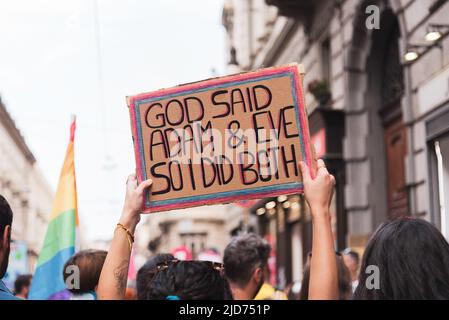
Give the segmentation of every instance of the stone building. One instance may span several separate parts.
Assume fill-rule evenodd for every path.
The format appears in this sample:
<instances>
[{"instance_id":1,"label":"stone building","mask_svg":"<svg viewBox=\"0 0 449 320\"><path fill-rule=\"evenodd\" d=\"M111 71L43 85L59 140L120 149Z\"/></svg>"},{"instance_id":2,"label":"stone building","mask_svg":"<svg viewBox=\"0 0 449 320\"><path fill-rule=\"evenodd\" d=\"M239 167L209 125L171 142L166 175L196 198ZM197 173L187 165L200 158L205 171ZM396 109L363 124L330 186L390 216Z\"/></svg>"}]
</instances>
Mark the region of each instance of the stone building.
<instances>
[{"instance_id":1,"label":"stone building","mask_svg":"<svg viewBox=\"0 0 449 320\"><path fill-rule=\"evenodd\" d=\"M227 31L230 73L295 62L302 63L306 71L304 84L312 139L320 156L327 161L338 182L334 205L336 246L340 249L350 246L362 250L368 238L381 222L398 216L409 215L424 218L438 226L445 235L449 236L449 196L449 57L449 2L444 0L226 0L223 11L223 23ZM309 220L306 214L298 216L304 257L310 247ZM286 257L280 262L287 269L294 263L288 259L301 259ZM292 273L287 270L286 281L296 280ZM329 95L314 90L318 85L327 90ZM292 221L285 226L286 233L295 226ZM254 212L268 204L264 201ZM282 238L283 233L278 230L277 235ZM290 243L284 250L292 249ZM288 221L289 213L287 209L285 213ZM264 217L262 209L259 216Z\"/></svg>"},{"instance_id":2,"label":"stone building","mask_svg":"<svg viewBox=\"0 0 449 320\"><path fill-rule=\"evenodd\" d=\"M13 242L17 243L24 244L27 250L28 260L28 273L33 271L45 234L47 226L47 218L51 212L52 198L52 192L50 188L37 165L36 160L24 140L1 100L0 101L0 194L4 196L11 205L14 215L13 219L12 238Z\"/></svg>"}]
</instances>

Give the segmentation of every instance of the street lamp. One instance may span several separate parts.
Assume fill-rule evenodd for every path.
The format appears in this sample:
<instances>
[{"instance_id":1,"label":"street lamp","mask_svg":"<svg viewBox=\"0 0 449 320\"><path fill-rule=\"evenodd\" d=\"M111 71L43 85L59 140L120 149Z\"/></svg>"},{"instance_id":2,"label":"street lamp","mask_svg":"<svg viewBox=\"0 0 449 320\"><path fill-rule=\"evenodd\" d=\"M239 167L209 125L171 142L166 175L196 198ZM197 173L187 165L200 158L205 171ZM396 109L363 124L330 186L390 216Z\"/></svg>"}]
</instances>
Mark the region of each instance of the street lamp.
<instances>
[{"instance_id":1,"label":"street lamp","mask_svg":"<svg viewBox=\"0 0 449 320\"><path fill-rule=\"evenodd\" d=\"M408 50L406 54L404 56L405 61L407 62L411 62L417 59L419 56L418 52L414 50Z\"/></svg>"},{"instance_id":2,"label":"street lamp","mask_svg":"<svg viewBox=\"0 0 449 320\"><path fill-rule=\"evenodd\" d=\"M406 53L404 55L404 59L406 63L410 63L413 62L419 58L426 51L435 46L440 46L436 44L426 44L421 45L413 44L414 45L409 45L408 44Z\"/></svg>"},{"instance_id":3,"label":"street lamp","mask_svg":"<svg viewBox=\"0 0 449 320\"><path fill-rule=\"evenodd\" d=\"M289 201L287 201L283 203L283 208L286 209L290 208L291 204Z\"/></svg>"},{"instance_id":4,"label":"street lamp","mask_svg":"<svg viewBox=\"0 0 449 320\"><path fill-rule=\"evenodd\" d=\"M288 197L285 195L280 195L282 196L278 196L278 199L277 197L278 202L282 203L288 200Z\"/></svg>"},{"instance_id":5,"label":"street lamp","mask_svg":"<svg viewBox=\"0 0 449 320\"><path fill-rule=\"evenodd\" d=\"M442 35L439 31L433 30L435 31L428 31L425 36L425 40L429 42L434 42L438 40L442 37Z\"/></svg>"},{"instance_id":6,"label":"street lamp","mask_svg":"<svg viewBox=\"0 0 449 320\"><path fill-rule=\"evenodd\" d=\"M410 44L407 46L407 50L404 55L404 59L406 63L411 63L418 59L420 56L432 48L437 47L442 48L441 41L443 38L449 34L449 24L429 24L427 28L426 34L424 38L426 40L427 44L414 45Z\"/></svg>"},{"instance_id":7,"label":"street lamp","mask_svg":"<svg viewBox=\"0 0 449 320\"><path fill-rule=\"evenodd\" d=\"M275 208L276 206L276 202L272 201L271 201L267 203L265 207L266 207L267 210L270 210Z\"/></svg>"},{"instance_id":8,"label":"street lamp","mask_svg":"<svg viewBox=\"0 0 449 320\"><path fill-rule=\"evenodd\" d=\"M435 42L439 40L444 36L443 31L448 32L449 30L449 25L445 24L429 24L426 35L425 36L425 40L428 42Z\"/></svg>"}]
</instances>

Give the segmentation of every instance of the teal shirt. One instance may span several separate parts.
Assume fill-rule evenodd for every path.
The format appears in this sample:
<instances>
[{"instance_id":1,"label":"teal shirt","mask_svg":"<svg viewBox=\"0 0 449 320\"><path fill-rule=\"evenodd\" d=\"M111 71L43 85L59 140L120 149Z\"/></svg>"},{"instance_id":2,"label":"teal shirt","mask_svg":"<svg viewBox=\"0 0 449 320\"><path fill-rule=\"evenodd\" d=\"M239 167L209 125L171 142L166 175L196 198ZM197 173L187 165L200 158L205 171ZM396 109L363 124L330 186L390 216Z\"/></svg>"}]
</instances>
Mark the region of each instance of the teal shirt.
<instances>
[{"instance_id":1,"label":"teal shirt","mask_svg":"<svg viewBox=\"0 0 449 320\"><path fill-rule=\"evenodd\" d=\"M5 286L2 280L0 280L0 300L20 300L11 293L9 289Z\"/></svg>"}]
</instances>

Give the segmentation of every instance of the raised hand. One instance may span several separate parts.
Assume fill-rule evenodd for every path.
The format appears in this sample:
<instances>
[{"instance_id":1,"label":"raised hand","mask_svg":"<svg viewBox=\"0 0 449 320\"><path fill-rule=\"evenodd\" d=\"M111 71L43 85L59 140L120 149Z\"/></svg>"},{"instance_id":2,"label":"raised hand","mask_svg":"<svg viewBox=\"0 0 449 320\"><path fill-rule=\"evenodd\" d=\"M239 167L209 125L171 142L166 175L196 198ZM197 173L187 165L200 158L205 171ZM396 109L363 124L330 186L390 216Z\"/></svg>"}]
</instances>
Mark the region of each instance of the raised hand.
<instances>
[{"instance_id":1,"label":"raised hand","mask_svg":"<svg viewBox=\"0 0 449 320\"><path fill-rule=\"evenodd\" d=\"M306 163L302 162L300 165L303 178L305 198L311 209L313 215L324 211L328 211L330 205L334 190L335 180L334 176L329 173L325 165L324 161L320 159L317 162L317 170L316 177L312 179L309 168Z\"/></svg>"},{"instance_id":2,"label":"raised hand","mask_svg":"<svg viewBox=\"0 0 449 320\"><path fill-rule=\"evenodd\" d=\"M147 188L151 187L152 183L151 179L143 181L139 185L135 174L128 176L126 187L126 193L124 206L120 220L120 223L124 225L128 228L133 231L140 220L140 216L142 209L144 201L145 191Z\"/></svg>"}]
</instances>

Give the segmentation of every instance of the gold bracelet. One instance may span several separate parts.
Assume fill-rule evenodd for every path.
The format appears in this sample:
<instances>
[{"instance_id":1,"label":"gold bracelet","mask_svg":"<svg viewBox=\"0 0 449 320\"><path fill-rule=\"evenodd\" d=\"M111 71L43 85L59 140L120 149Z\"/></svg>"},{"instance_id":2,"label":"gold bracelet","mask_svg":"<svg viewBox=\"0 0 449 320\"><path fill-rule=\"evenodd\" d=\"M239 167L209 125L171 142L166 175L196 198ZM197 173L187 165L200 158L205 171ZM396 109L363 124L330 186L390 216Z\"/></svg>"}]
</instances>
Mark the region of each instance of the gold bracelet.
<instances>
[{"instance_id":1,"label":"gold bracelet","mask_svg":"<svg viewBox=\"0 0 449 320\"><path fill-rule=\"evenodd\" d=\"M129 244L130 250L132 250L132 246L135 240L133 235L130 230L123 225L119 223L118 222L117 227L124 230L127 234L127 239Z\"/></svg>"}]
</instances>

